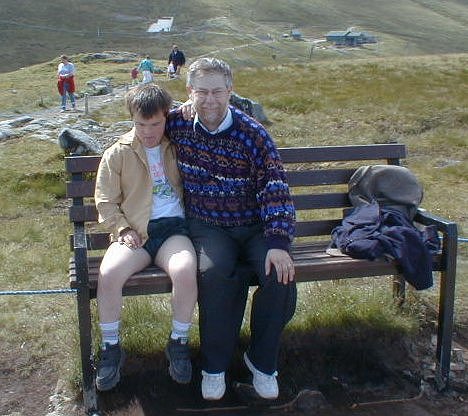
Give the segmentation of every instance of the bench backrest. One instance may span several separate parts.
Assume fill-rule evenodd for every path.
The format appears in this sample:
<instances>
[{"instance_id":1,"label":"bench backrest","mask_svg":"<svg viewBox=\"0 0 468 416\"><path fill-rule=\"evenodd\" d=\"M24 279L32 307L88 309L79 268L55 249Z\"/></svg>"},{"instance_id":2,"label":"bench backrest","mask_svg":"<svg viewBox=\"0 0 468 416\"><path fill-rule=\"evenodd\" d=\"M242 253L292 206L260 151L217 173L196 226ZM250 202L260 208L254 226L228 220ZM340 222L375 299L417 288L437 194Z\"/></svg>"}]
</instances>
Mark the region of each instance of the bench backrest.
<instances>
[{"instance_id":1,"label":"bench backrest","mask_svg":"<svg viewBox=\"0 0 468 416\"><path fill-rule=\"evenodd\" d=\"M343 209L350 207L347 191L348 181L357 168L363 165L386 164L399 165L401 159L406 157L405 144L385 144L344 146L301 147L279 149L287 174L288 182L291 189L297 213L296 237L307 237L328 236L333 228L341 223ZM100 156L71 156L65 158L67 171L71 176L71 180L67 182L67 196L73 200L69 211L70 221L79 227L97 222L97 212L93 199L95 184L95 176L100 160ZM108 233L92 231L93 226L87 229L87 245L89 250L105 249L109 243Z\"/></svg>"}]
</instances>

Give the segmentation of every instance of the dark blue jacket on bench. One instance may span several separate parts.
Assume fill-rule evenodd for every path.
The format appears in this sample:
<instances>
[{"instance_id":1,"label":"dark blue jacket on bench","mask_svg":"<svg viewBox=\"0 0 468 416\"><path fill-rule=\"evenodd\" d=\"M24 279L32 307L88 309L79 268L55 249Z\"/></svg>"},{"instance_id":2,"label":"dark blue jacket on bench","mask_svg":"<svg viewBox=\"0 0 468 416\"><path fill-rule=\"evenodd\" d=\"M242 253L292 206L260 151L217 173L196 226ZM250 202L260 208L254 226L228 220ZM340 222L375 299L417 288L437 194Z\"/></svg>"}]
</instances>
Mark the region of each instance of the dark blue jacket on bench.
<instances>
[{"instance_id":1,"label":"dark blue jacket on bench","mask_svg":"<svg viewBox=\"0 0 468 416\"><path fill-rule=\"evenodd\" d=\"M395 209L380 207L377 202L368 203L355 208L343 219L342 224L333 230L331 247L340 249L341 252L355 258L374 260L378 258L389 257L397 260L402 270L405 280L418 290L426 289L432 286L433 282L432 273L432 251L437 252L439 245L437 234L435 230L427 227L424 231L419 231L401 211Z\"/></svg>"}]
</instances>

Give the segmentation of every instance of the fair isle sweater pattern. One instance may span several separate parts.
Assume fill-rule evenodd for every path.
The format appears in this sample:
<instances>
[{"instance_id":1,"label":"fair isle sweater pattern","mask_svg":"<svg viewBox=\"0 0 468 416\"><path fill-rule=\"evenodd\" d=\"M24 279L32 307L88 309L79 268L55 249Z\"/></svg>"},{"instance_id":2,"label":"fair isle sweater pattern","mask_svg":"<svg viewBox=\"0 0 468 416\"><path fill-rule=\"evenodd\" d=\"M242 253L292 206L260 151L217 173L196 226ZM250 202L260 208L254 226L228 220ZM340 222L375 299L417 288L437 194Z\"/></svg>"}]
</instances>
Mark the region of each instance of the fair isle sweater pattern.
<instances>
[{"instance_id":1,"label":"fair isle sweater pattern","mask_svg":"<svg viewBox=\"0 0 468 416\"><path fill-rule=\"evenodd\" d=\"M167 123L167 134L177 147L179 169L182 177L186 215L189 218L197 218L209 224L227 227L264 223L264 234L269 248L279 248L288 250L293 238L295 229L295 211L280 156L272 139L262 125L234 107L230 107L234 121L230 128L213 136L197 124L194 129L193 121L185 121L177 110L170 113Z\"/></svg>"}]
</instances>

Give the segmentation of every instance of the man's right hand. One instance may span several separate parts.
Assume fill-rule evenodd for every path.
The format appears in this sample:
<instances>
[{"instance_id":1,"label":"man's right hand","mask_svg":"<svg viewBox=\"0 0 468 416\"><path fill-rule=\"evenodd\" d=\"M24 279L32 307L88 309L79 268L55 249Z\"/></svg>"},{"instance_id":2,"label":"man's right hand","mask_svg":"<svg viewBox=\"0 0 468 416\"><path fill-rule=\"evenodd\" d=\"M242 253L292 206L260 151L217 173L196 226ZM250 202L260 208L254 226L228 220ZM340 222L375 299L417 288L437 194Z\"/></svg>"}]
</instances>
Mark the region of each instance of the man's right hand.
<instances>
[{"instance_id":1,"label":"man's right hand","mask_svg":"<svg viewBox=\"0 0 468 416\"><path fill-rule=\"evenodd\" d=\"M180 106L179 109L181 110L184 120L188 121L194 118L195 116L195 111L192 105L192 101L189 99Z\"/></svg>"}]
</instances>

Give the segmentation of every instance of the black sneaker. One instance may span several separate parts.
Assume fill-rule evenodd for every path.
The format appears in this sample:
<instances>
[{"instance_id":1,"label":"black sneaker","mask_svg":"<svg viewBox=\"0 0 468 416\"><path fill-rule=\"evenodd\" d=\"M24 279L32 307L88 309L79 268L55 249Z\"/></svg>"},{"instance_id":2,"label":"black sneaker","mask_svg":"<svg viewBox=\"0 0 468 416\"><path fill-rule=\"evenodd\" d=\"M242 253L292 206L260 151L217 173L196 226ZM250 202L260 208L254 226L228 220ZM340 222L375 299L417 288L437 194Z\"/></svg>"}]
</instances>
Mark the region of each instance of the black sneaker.
<instances>
[{"instance_id":1,"label":"black sneaker","mask_svg":"<svg viewBox=\"0 0 468 416\"><path fill-rule=\"evenodd\" d=\"M169 362L169 373L173 380L181 384L186 384L191 381L192 373L192 367L190 357L190 350L187 338L178 338L176 341L170 338L167 344L165 351L166 356Z\"/></svg>"},{"instance_id":2,"label":"black sneaker","mask_svg":"<svg viewBox=\"0 0 468 416\"><path fill-rule=\"evenodd\" d=\"M119 344L113 345L106 343L101 351L101 355L97 370L96 386L99 391L106 391L115 387L120 380L120 370L125 358L125 355Z\"/></svg>"}]
</instances>

